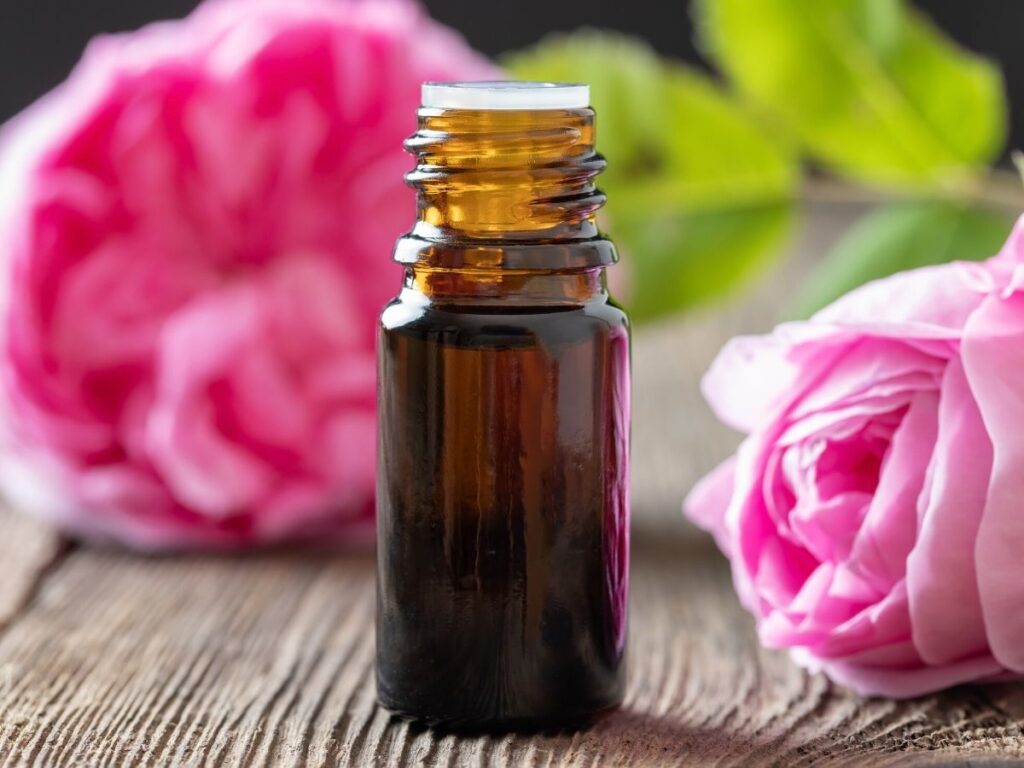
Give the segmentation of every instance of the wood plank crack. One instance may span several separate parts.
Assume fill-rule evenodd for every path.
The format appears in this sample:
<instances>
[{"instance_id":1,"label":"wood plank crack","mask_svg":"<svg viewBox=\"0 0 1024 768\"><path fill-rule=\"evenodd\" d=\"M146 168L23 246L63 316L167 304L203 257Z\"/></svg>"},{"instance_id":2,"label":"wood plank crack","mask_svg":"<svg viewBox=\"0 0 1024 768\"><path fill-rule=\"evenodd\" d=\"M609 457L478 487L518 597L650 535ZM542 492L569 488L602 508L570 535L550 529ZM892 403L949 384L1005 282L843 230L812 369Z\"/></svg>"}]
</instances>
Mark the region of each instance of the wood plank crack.
<instances>
[{"instance_id":1,"label":"wood plank crack","mask_svg":"<svg viewBox=\"0 0 1024 768\"><path fill-rule=\"evenodd\" d=\"M18 514L4 506L0 506L0 528L5 532L0 542L0 560L4 565L4 579L0 581L0 635L22 615L27 611L42 589L49 576L59 568L76 546L71 541L63 537L47 524Z\"/></svg>"}]
</instances>

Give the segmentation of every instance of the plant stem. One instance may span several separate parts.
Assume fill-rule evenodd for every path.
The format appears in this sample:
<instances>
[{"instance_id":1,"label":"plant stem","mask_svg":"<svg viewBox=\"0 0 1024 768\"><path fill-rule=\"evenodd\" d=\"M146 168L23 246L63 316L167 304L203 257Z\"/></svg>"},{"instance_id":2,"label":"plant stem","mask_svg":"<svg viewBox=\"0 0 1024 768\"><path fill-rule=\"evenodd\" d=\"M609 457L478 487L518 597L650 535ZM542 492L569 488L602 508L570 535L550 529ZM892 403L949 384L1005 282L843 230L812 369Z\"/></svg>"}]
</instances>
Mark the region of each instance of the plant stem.
<instances>
[{"instance_id":1,"label":"plant stem","mask_svg":"<svg viewBox=\"0 0 1024 768\"><path fill-rule=\"evenodd\" d=\"M993 169L973 183L949 190L930 190L871 187L861 184L841 182L831 177L809 176L805 178L800 198L805 201L840 204L875 204L885 202L899 202L931 200L969 203L997 210L1015 214L1024 212L1024 186L1018 173L1004 169Z\"/></svg>"}]
</instances>

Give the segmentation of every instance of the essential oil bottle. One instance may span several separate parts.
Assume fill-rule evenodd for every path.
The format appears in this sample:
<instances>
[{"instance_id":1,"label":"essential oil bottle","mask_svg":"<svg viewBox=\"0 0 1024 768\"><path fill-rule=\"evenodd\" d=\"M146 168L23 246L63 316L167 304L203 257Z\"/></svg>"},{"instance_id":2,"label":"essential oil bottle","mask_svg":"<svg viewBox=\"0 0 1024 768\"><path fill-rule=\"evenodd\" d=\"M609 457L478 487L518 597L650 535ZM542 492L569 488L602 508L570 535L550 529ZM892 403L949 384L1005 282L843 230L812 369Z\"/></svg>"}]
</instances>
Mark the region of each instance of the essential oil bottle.
<instances>
[{"instance_id":1,"label":"essential oil bottle","mask_svg":"<svg viewBox=\"0 0 1024 768\"><path fill-rule=\"evenodd\" d=\"M595 119L586 85L508 82L424 84L417 131L405 144L418 160L407 180L418 192L418 221L398 243L394 257L405 269L401 293L382 313L379 335L379 394L377 684L380 703L395 713L448 727L498 730L576 724L620 703L623 697L628 585L629 519L630 346L628 317L609 295L605 269L616 261L615 247L598 231L595 216L605 199L594 184L606 161L595 151Z\"/></svg>"}]
</instances>

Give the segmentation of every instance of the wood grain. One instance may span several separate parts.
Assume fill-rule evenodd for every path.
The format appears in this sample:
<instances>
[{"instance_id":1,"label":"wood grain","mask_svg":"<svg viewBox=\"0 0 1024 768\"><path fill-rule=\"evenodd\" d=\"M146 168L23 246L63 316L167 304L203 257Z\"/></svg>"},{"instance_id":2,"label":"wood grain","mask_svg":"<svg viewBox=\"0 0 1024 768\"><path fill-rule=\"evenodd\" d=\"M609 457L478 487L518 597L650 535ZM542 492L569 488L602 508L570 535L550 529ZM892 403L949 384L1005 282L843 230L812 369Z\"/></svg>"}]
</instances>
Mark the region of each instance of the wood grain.
<instances>
[{"instance_id":1,"label":"wood grain","mask_svg":"<svg viewBox=\"0 0 1024 768\"><path fill-rule=\"evenodd\" d=\"M268 552L240 557L189 556L146 558L120 551L64 546L48 528L1 512L4 579L0 587L0 765L257 765L631 766L692 765L746 766L975 765L1024 761L1024 687L1013 685L967 687L909 702L861 699L757 646L750 619L736 602L725 563L706 538L682 521L678 503L694 480L731 450L737 438L719 427L699 399L698 377L724 339L735 332L764 330L785 303L784 289L848 214L819 211L789 268L750 298L643 331L636 340L635 517L629 689L624 708L578 733L459 737L392 720L375 706L372 678L373 559L371 553Z\"/></svg>"}]
</instances>

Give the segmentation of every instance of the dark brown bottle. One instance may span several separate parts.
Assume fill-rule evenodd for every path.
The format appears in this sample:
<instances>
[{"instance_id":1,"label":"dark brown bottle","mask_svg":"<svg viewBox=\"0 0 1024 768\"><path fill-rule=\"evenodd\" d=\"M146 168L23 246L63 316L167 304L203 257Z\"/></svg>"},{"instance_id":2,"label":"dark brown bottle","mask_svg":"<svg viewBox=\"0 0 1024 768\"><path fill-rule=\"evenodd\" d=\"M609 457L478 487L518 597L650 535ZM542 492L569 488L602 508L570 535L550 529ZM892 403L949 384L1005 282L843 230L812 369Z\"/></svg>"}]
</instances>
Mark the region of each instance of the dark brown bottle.
<instances>
[{"instance_id":1,"label":"dark brown bottle","mask_svg":"<svg viewBox=\"0 0 1024 768\"><path fill-rule=\"evenodd\" d=\"M594 151L594 113L586 104L586 87L492 84L425 85L419 130L407 143L419 160L409 179L419 192L419 222L398 245L395 258L406 266L404 288L382 314L379 344L379 424L377 676L379 701L392 712L451 727L498 729L577 723L622 702L628 566L629 335L627 317L608 295L604 268L615 260L614 247L598 233L593 216L603 201L593 182L605 163Z\"/></svg>"}]
</instances>

